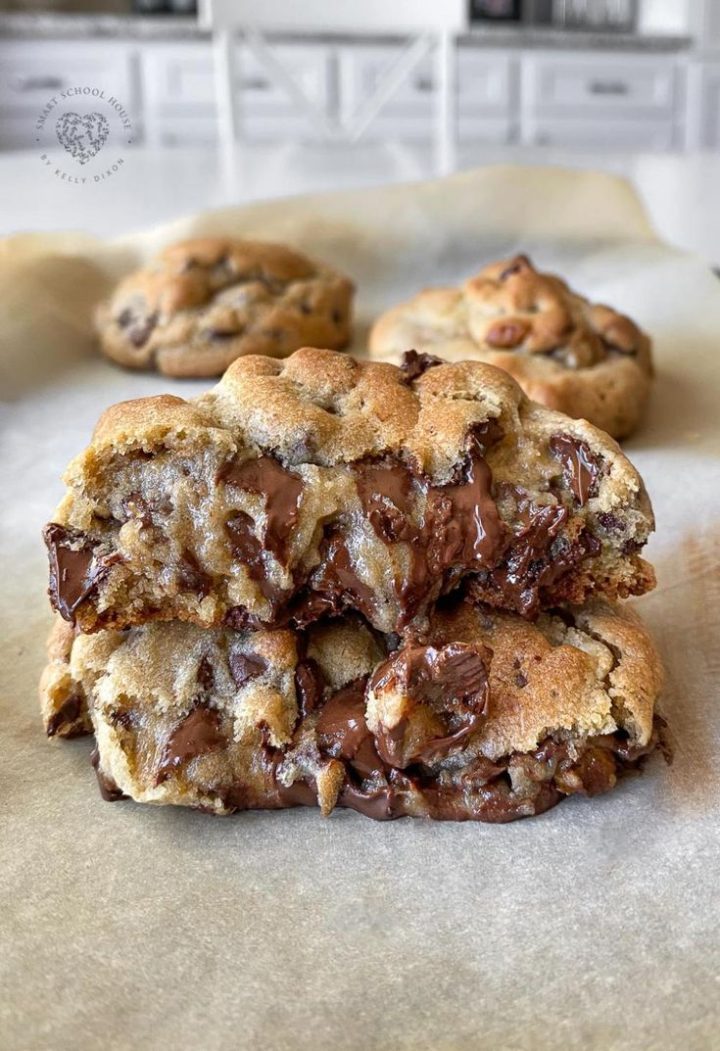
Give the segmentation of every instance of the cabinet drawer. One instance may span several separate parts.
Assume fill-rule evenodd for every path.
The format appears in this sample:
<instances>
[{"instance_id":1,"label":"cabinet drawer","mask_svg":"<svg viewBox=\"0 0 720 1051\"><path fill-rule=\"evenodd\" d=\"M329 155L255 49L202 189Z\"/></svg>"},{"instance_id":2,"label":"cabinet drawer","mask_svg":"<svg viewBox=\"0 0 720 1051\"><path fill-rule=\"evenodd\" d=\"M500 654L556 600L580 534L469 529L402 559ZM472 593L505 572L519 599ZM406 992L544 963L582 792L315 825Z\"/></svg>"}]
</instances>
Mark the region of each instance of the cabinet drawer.
<instances>
[{"instance_id":1,"label":"cabinet drawer","mask_svg":"<svg viewBox=\"0 0 720 1051\"><path fill-rule=\"evenodd\" d=\"M523 59L523 99L526 106L540 113L551 115L604 113L632 117L670 115L674 109L678 87L678 72L673 60L639 55L628 58L588 52L584 54L569 56L565 53L537 56L526 54Z\"/></svg>"},{"instance_id":2,"label":"cabinet drawer","mask_svg":"<svg viewBox=\"0 0 720 1051\"><path fill-rule=\"evenodd\" d=\"M36 115L52 97L78 87L104 92L105 97L116 97L133 117L137 114L132 78L132 55L129 48L104 43L102 49L95 44L43 42L39 43L5 41L0 48L0 113Z\"/></svg>"},{"instance_id":3,"label":"cabinet drawer","mask_svg":"<svg viewBox=\"0 0 720 1051\"><path fill-rule=\"evenodd\" d=\"M144 92L149 105L168 113L181 112L188 114L216 103L212 55L209 45L201 43L196 45L157 47L144 53L142 59ZM242 90L243 105L248 113L270 111L280 114L296 111L295 105L282 88L277 86L261 64L246 48L238 47L237 78ZM272 47L273 51L309 96L322 106L326 106L329 89L329 55L325 47L282 45Z\"/></svg>"},{"instance_id":4,"label":"cabinet drawer","mask_svg":"<svg viewBox=\"0 0 720 1051\"><path fill-rule=\"evenodd\" d=\"M674 126L670 120L583 120L543 118L533 122L524 140L527 144L588 149L668 151L674 147Z\"/></svg>"},{"instance_id":5,"label":"cabinet drawer","mask_svg":"<svg viewBox=\"0 0 720 1051\"><path fill-rule=\"evenodd\" d=\"M460 111L501 114L506 113L511 101L512 58L475 49L459 52L457 77L458 105ZM341 49L339 56L340 92L343 114L354 113L374 93L383 76L399 53L399 48L388 45L374 47L354 46ZM382 109L384 114L398 116L428 116L432 109L434 86L434 66L432 56L427 56L413 70Z\"/></svg>"}]
</instances>

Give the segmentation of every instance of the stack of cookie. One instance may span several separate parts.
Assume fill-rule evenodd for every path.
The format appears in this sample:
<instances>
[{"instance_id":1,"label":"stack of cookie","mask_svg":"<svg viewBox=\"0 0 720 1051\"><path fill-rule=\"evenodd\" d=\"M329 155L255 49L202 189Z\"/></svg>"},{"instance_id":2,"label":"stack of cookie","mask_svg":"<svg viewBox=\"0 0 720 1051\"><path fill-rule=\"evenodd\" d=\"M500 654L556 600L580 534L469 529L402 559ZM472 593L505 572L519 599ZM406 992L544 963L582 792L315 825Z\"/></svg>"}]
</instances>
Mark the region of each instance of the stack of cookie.
<instances>
[{"instance_id":1,"label":"stack of cookie","mask_svg":"<svg viewBox=\"0 0 720 1051\"><path fill-rule=\"evenodd\" d=\"M102 415L89 446L67 469L67 494L44 532L50 555L50 596L58 614L41 692L49 735L96 734L95 766L106 798L189 805L216 813L291 806L350 807L377 819L405 815L500 821L540 813L568 795L604 792L657 746L660 669L651 641L636 617L616 601L653 587L653 571L639 554L653 527L652 511L640 477L611 438L583 420L574 420L529 401L511 376L482 362L446 363L410 352L400 367L304 348L284 360L252 355L237 359L214 389L193 400L162 396L117 404Z\"/></svg>"}]
</instances>

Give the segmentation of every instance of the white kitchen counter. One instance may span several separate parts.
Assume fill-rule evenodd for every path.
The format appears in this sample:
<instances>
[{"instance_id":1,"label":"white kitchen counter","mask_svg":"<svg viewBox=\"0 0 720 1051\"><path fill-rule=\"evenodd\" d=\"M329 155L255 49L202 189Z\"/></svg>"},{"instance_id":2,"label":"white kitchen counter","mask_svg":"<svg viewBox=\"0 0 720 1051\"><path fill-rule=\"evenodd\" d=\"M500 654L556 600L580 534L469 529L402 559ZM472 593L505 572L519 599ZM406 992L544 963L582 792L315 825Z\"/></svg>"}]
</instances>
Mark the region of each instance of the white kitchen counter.
<instances>
[{"instance_id":1,"label":"white kitchen counter","mask_svg":"<svg viewBox=\"0 0 720 1051\"><path fill-rule=\"evenodd\" d=\"M432 175L429 154L418 147L369 144L347 145L281 146L254 145L244 149L235 174L226 175L217 153L210 149L154 151L146 148L127 151L122 168L105 181L75 185L59 180L35 150L0 154L0 236L21 231L79 230L103 236L118 235L193 212L253 200L323 190L366 186L428 178ZM714 263L720 263L720 154L592 154L551 149L511 147L484 147L461 151L461 168L508 162L601 169L626 175L635 184L661 237L672 244L698 253Z\"/></svg>"}]
</instances>

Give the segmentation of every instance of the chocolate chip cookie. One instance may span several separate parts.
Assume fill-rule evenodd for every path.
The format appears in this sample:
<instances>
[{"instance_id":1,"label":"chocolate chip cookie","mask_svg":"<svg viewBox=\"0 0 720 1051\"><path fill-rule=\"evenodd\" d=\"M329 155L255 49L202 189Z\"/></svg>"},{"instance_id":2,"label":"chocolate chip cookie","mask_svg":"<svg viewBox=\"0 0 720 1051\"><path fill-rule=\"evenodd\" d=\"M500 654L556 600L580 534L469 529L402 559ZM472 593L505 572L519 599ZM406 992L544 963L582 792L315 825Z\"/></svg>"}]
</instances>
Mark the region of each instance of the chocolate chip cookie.
<instances>
[{"instance_id":1,"label":"chocolate chip cookie","mask_svg":"<svg viewBox=\"0 0 720 1051\"><path fill-rule=\"evenodd\" d=\"M523 255L487 266L460 288L431 288L383 314L376 322L370 336L370 353L381 358L402 353L411 348L455 361L466 358L488 362L510 372L530 398L576 418L584 418L619 439L629 436L637 427L649 395L652 373L651 342L632 320L607 306L592 303L570 289L562 278L537 271L528 258Z\"/></svg>"},{"instance_id":2,"label":"chocolate chip cookie","mask_svg":"<svg viewBox=\"0 0 720 1051\"><path fill-rule=\"evenodd\" d=\"M533 617L541 607L565 601L582 602L593 592L612 597L643 593L654 585L653 569L638 554L653 527L652 511L640 477L613 440L584 421L575 421L529 401L508 374L478 361L442 364L412 355L402 368L306 347L284 361L252 355L235 361L215 389L191 401L164 395L122 403L103 413L88 449L71 463L65 475L68 492L45 531L50 561L50 596L55 609L84 632L138 624L154 619L181 619L208 627L302 627L321 617L349 610L360 612L378 631L393 632L421 622L438 596L465 585L476 600Z\"/></svg>"},{"instance_id":3,"label":"chocolate chip cookie","mask_svg":"<svg viewBox=\"0 0 720 1051\"><path fill-rule=\"evenodd\" d=\"M102 351L115 361L130 368L155 369L169 376L208 377L220 375L235 358L254 353L282 359L306 344L342 350L351 338L353 284L348 278L283 245L207 237L172 245L147 267L129 275L118 286L110 299L97 309L96 326Z\"/></svg>"},{"instance_id":4,"label":"chocolate chip cookie","mask_svg":"<svg viewBox=\"0 0 720 1051\"><path fill-rule=\"evenodd\" d=\"M633 613L595 600L583 608L543 612L532 625L520 616L462 602L434 613L425 638L381 638L353 617L298 632L286 630L243 632L172 622L80 637L56 627L52 643L53 688L42 696L49 734L76 718L67 702L81 703L91 716L97 744L94 760L104 798L193 806L219 815L246 809L319 805L325 814L344 806L380 820L407 815L440 819L502 822L541 813L569 795L604 793L659 745L660 724L653 711L663 676L651 640Z\"/></svg>"}]
</instances>

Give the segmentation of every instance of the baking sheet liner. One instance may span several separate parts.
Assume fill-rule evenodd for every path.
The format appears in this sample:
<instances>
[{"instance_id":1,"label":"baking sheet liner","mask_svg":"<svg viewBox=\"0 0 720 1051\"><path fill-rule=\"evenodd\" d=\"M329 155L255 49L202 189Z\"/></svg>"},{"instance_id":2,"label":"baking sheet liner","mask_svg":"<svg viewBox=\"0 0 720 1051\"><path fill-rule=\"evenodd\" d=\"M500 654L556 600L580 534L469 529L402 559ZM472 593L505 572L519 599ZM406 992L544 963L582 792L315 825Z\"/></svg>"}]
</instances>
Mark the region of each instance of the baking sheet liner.
<instances>
[{"instance_id":1,"label":"baking sheet liner","mask_svg":"<svg viewBox=\"0 0 720 1051\"><path fill-rule=\"evenodd\" d=\"M720 546L720 286L704 261L659 244L630 186L612 175L498 166L426 184L268 202L194 217L110 243L79 235L19 236L0 242L0 380L6 400L2 408L2 670L0 677L0 1047L11 1049L159 1048L400 1049L713 1048L720 1042L719 788ZM85 444L99 412L113 401L168 390L188 397L208 384L124 372L94 356L90 326L92 307L112 281L173 239L203 232L282 239L348 271L358 283L358 350L373 314L427 284L457 281L493 257L524 249L543 267L559 268L580 291L629 311L655 338L658 375L645 427L627 446L653 497L659 528L648 549L660 576L657 590L636 603L662 648L668 679L662 703L677 754L672 768L654 760L645 775L594 801L570 800L541 818L506 826L435 824L407 820L377 825L349 811L322 820L316 811L246 814L223 820L179 810L102 802L89 763L90 741L47 742L41 730L35 693L50 616L45 595L46 565L39 532L61 494L60 471Z\"/></svg>"}]
</instances>

